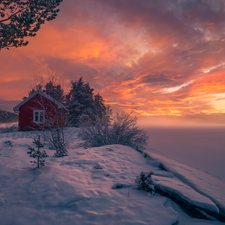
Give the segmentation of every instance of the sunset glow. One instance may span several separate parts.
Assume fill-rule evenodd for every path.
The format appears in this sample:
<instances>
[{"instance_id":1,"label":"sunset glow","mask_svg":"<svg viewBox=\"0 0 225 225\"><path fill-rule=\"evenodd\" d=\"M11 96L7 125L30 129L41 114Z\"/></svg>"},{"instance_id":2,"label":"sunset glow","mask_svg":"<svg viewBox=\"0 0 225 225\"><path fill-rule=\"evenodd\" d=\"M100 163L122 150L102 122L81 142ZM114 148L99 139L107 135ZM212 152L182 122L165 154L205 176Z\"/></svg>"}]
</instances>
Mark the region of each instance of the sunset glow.
<instances>
[{"instance_id":1,"label":"sunset glow","mask_svg":"<svg viewBox=\"0 0 225 225\"><path fill-rule=\"evenodd\" d=\"M184 116L203 114L225 113L225 16L224 12L225 8L224 1L208 0L204 1L164 0L144 0L140 1L134 0L86 0L64 0L60 7L60 13L56 19L43 25L35 38L29 38L28 46L9 50L3 49L0 53L0 109L6 109L11 110L28 93L33 84L35 76L43 76L46 80L48 77L47 72L48 68L56 70L66 92L70 87L70 80L77 80L82 76L85 82L89 82L96 92L101 94L107 103L116 109L130 110L135 107L141 116L163 115Z\"/></svg>"}]
</instances>

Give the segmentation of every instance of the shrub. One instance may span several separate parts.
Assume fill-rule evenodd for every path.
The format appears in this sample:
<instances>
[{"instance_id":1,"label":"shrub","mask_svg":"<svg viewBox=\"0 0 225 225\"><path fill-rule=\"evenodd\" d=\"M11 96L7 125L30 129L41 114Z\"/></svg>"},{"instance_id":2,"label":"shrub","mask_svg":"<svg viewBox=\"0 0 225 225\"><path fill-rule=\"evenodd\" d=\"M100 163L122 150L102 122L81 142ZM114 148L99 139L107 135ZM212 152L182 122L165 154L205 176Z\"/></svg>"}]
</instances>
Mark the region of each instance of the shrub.
<instances>
[{"instance_id":1,"label":"shrub","mask_svg":"<svg viewBox=\"0 0 225 225\"><path fill-rule=\"evenodd\" d=\"M140 129L136 125L137 121L137 117L133 116L132 113L128 113L122 112L124 113L117 113L110 124L107 120L100 120L93 126L87 125L81 128L77 136L81 137L85 141L83 145L91 147L95 147L112 144L120 144L130 146L136 149L144 148L147 143L148 136L147 136L146 132Z\"/></svg>"},{"instance_id":2,"label":"shrub","mask_svg":"<svg viewBox=\"0 0 225 225\"><path fill-rule=\"evenodd\" d=\"M151 175L153 175L153 172L146 173L142 172L141 172L140 176L137 176L136 181L136 182L138 185L138 189L141 190L145 190L152 193L153 195L155 190L154 187L154 183L153 183Z\"/></svg>"},{"instance_id":3,"label":"shrub","mask_svg":"<svg viewBox=\"0 0 225 225\"><path fill-rule=\"evenodd\" d=\"M56 127L50 127L50 129L48 131L44 130L44 137L51 146L51 148L56 150L55 154L54 152L54 157L58 157L67 156L66 144L64 138L64 127L58 126Z\"/></svg>"}]
</instances>

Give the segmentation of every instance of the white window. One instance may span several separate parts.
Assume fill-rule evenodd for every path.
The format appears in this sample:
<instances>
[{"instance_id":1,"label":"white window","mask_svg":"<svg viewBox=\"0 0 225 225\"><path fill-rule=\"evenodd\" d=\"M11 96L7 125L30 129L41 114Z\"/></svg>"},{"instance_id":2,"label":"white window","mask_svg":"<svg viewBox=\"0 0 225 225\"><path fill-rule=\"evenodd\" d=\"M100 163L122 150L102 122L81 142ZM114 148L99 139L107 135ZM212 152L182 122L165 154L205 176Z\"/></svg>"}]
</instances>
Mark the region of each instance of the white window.
<instances>
[{"instance_id":1,"label":"white window","mask_svg":"<svg viewBox=\"0 0 225 225\"><path fill-rule=\"evenodd\" d=\"M45 110L34 110L33 113L33 122L36 123L44 123L45 119Z\"/></svg>"}]
</instances>

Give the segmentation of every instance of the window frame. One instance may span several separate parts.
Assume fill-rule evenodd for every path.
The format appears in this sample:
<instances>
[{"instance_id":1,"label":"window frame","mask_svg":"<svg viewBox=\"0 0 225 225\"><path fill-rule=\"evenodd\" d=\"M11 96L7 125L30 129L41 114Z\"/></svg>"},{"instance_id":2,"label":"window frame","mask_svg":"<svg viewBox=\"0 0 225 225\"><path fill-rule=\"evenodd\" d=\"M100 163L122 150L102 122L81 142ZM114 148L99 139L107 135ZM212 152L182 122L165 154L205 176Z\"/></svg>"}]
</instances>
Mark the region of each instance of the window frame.
<instances>
[{"instance_id":1,"label":"window frame","mask_svg":"<svg viewBox=\"0 0 225 225\"><path fill-rule=\"evenodd\" d=\"M45 110L33 110L33 121L34 123L38 123L41 124L45 122ZM34 114L38 113L38 121L35 120L36 115ZM43 119L41 122L41 113L43 113Z\"/></svg>"}]
</instances>

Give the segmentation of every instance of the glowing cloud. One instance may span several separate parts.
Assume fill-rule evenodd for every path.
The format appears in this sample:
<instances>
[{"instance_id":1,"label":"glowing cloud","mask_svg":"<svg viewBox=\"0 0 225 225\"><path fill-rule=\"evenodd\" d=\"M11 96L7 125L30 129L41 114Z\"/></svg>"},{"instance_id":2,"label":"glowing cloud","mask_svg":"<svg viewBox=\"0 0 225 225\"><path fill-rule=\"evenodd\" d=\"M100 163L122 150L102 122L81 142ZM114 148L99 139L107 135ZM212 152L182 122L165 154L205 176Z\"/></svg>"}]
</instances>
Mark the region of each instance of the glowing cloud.
<instances>
[{"instance_id":1,"label":"glowing cloud","mask_svg":"<svg viewBox=\"0 0 225 225\"><path fill-rule=\"evenodd\" d=\"M148 116L157 115L173 115L180 116L207 113L223 113L225 109L223 94L225 93L225 65L224 61L225 55L224 37L225 17L225 6L222 1L204 1L144 0L140 1L136 0L123 1L119 0L65 0L60 6L60 13L56 20L50 22L43 26L36 37L31 39L27 47L0 51L0 108L4 109L6 104L11 111L16 101L20 101L31 89L34 76L42 75L47 78L46 72L48 68L55 68L66 91L70 89L70 81L79 79L82 75L85 82L89 82L91 87L101 94L113 108L127 110L138 106L138 112L142 115Z\"/></svg>"},{"instance_id":2,"label":"glowing cloud","mask_svg":"<svg viewBox=\"0 0 225 225\"><path fill-rule=\"evenodd\" d=\"M191 81L187 82L186 82L178 86L168 88L164 88L162 91L162 93L166 94L169 93L175 92L179 90L184 87L185 87L194 82L194 80Z\"/></svg>"}]
</instances>

